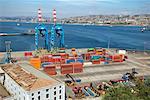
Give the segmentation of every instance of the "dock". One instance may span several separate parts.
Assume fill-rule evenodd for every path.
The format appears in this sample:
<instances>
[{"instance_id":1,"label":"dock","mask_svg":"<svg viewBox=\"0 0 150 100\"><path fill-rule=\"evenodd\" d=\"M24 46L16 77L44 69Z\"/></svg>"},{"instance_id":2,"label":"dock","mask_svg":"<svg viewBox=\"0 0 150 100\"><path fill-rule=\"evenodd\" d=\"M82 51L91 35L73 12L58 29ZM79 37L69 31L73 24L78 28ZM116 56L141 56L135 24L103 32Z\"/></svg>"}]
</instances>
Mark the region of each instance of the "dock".
<instances>
[{"instance_id":1,"label":"dock","mask_svg":"<svg viewBox=\"0 0 150 100\"><path fill-rule=\"evenodd\" d=\"M34 33L0 33L0 36L16 36L29 35L34 35Z\"/></svg>"}]
</instances>

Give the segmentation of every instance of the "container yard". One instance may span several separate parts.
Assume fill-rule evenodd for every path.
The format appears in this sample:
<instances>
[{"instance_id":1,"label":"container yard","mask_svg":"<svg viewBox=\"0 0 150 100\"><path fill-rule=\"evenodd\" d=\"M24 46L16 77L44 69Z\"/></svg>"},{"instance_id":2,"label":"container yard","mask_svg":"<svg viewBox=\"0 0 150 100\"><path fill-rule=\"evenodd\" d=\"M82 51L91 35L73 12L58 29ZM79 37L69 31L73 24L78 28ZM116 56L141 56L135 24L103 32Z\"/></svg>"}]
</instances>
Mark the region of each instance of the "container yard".
<instances>
[{"instance_id":1,"label":"container yard","mask_svg":"<svg viewBox=\"0 0 150 100\"><path fill-rule=\"evenodd\" d=\"M95 48L75 49L76 48L71 49L67 49L63 48L54 53L50 53L43 50L37 53L38 52L33 51L17 52L13 52L11 53L11 57L16 60L16 61L12 63L22 64L27 63L37 70L38 70L57 80L60 80L66 83L66 87L67 98L77 99L81 99L90 98L90 99L101 98L100 94L101 95L105 93L104 89L100 90L96 88L96 87L100 85L100 84L105 85L108 87L112 87L112 85L108 82L111 80L119 82L123 82L123 84L131 84L126 81L122 79L123 75L128 72L130 72L131 73L133 68L139 73L135 76L142 76L149 75L150 68L149 67L149 53L145 54L142 52L134 52L128 51L127 50L125 54L119 54L119 52L115 50L117 49L112 49L98 48L100 49ZM1 57L2 62L5 56L5 53L0 53Z\"/></svg>"}]
</instances>

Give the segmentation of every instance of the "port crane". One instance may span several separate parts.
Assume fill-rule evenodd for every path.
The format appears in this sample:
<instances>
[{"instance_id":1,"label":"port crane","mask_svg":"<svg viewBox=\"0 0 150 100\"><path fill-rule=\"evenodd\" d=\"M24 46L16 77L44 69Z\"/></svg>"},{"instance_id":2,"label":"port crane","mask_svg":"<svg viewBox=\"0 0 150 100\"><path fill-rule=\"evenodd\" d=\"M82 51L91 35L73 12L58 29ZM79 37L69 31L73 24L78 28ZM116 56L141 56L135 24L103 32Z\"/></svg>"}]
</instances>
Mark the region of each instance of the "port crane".
<instances>
[{"instance_id":1,"label":"port crane","mask_svg":"<svg viewBox=\"0 0 150 100\"><path fill-rule=\"evenodd\" d=\"M6 49L6 56L5 63L10 63L11 61L11 50L12 52L11 47L11 41L5 41Z\"/></svg>"},{"instance_id":2,"label":"port crane","mask_svg":"<svg viewBox=\"0 0 150 100\"><path fill-rule=\"evenodd\" d=\"M45 38L45 49L49 50L50 49L49 42L49 35L48 30L45 25L41 23L42 21L42 13L41 9L38 9L38 19L39 23L35 28L35 42L36 50L40 49L39 48L39 36L42 35L40 36Z\"/></svg>"},{"instance_id":3,"label":"port crane","mask_svg":"<svg viewBox=\"0 0 150 100\"><path fill-rule=\"evenodd\" d=\"M56 11L54 8L53 13L53 20L54 24L51 29L50 40L51 48L53 49L55 47L63 48L64 46L64 31L62 26L56 23Z\"/></svg>"},{"instance_id":4,"label":"port crane","mask_svg":"<svg viewBox=\"0 0 150 100\"><path fill-rule=\"evenodd\" d=\"M64 46L64 32L62 26L57 24L58 25L54 25L51 30L50 39L51 42L49 43L51 43L51 47L52 49L56 47L63 48Z\"/></svg>"},{"instance_id":5,"label":"port crane","mask_svg":"<svg viewBox=\"0 0 150 100\"><path fill-rule=\"evenodd\" d=\"M39 35L40 35L45 38L45 49L49 50L50 49L49 42L49 38L48 29L44 26L46 25L40 24L39 25L35 27L35 32L36 30L35 36L35 40L36 50L40 49L39 48Z\"/></svg>"},{"instance_id":6,"label":"port crane","mask_svg":"<svg viewBox=\"0 0 150 100\"><path fill-rule=\"evenodd\" d=\"M54 8L53 12L53 16L54 24L51 29L49 34L48 30L44 24L41 24L42 20L42 16L41 9L38 9L38 15L39 25L35 27L35 32L36 30L35 36L35 40L36 50L40 49L39 48L39 35L42 35L40 36L45 37L45 49L49 50L47 51L54 49L56 47L63 48L64 46L64 31L62 26L58 24L56 24L56 11Z\"/></svg>"}]
</instances>

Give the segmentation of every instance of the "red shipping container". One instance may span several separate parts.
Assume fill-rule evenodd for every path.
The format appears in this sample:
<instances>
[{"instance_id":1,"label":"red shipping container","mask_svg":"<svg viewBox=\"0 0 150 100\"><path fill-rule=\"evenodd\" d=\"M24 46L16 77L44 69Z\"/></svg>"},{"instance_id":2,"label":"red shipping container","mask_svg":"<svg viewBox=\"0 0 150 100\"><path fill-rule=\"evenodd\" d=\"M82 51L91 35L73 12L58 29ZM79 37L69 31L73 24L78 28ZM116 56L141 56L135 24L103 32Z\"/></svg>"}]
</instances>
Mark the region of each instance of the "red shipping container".
<instances>
[{"instance_id":1,"label":"red shipping container","mask_svg":"<svg viewBox=\"0 0 150 100\"><path fill-rule=\"evenodd\" d=\"M123 59L124 55L119 54L121 55L116 55L112 56L112 61L117 62L123 62Z\"/></svg>"},{"instance_id":2,"label":"red shipping container","mask_svg":"<svg viewBox=\"0 0 150 100\"><path fill-rule=\"evenodd\" d=\"M105 61L105 59L104 58L100 58L100 61Z\"/></svg>"},{"instance_id":3,"label":"red shipping container","mask_svg":"<svg viewBox=\"0 0 150 100\"><path fill-rule=\"evenodd\" d=\"M58 73L55 71L47 72L47 71L45 72L49 75L56 75Z\"/></svg>"},{"instance_id":4,"label":"red shipping container","mask_svg":"<svg viewBox=\"0 0 150 100\"><path fill-rule=\"evenodd\" d=\"M62 53L60 54L61 58L63 58L67 59L69 56L70 55L66 53Z\"/></svg>"},{"instance_id":5,"label":"red shipping container","mask_svg":"<svg viewBox=\"0 0 150 100\"><path fill-rule=\"evenodd\" d=\"M65 50L65 48L60 48L60 50Z\"/></svg>"},{"instance_id":6,"label":"red shipping container","mask_svg":"<svg viewBox=\"0 0 150 100\"><path fill-rule=\"evenodd\" d=\"M32 52L24 52L24 56L32 56Z\"/></svg>"},{"instance_id":7,"label":"red shipping container","mask_svg":"<svg viewBox=\"0 0 150 100\"><path fill-rule=\"evenodd\" d=\"M93 59L92 64L100 64L100 60L94 60Z\"/></svg>"},{"instance_id":8,"label":"red shipping container","mask_svg":"<svg viewBox=\"0 0 150 100\"><path fill-rule=\"evenodd\" d=\"M73 65L71 64L62 64L61 67L61 72L62 74L66 74L73 73Z\"/></svg>"},{"instance_id":9,"label":"red shipping container","mask_svg":"<svg viewBox=\"0 0 150 100\"><path fill-rule=\"evenodd\" d=\"M73 73L73 70L63 70L65 71L61 70L61 74L68 74Z\"/></svg>"},{"instance_id":10,"label":"red shipping container","mask_svg":"<svg viewBox=\"0 0 150 100\"><path fill-rule=\"evenodd\" d=\"M61 60L61 64L65 64L65 59L63 57Z\"/></svg>"},{"instance_id":11,"label":"red shipping container","mask_svg":"<svg viewBox=\"0 0 150 100\"><path fill-rule=\"evenodd\" d=\"M83 68L83 64L79 62L75 62L70 64L73 64L73 68Z\"/></svg>"},{"instance_id":12,"label":"red shipping container","mask_svg":"<svg viewBox=\"0 0 150 100\"><path fill-rule=\"evenodd\" d=\"M54 65L46 65L44 68L44 70L47 74L52 75L56 75L57 74L56 71L56 66Z\"/></svg>"},{"instance_id":13,"label":"red shipping container","mask_svg":"<svg viewBox=\"0 0 150 100\"><path fill-rule=\"evenodd\" d=\"M79 73L83 72L83 69L74 69L74 73Z\"/></svg>"},{"instance_id":14,"label":"red shipping container","mask_svg":"<svg viewBox=\"0 0 150 100\"><path fill-rule=\"evenodd\" d=\"M71 64L61 64L61 70L73 70L73 65Z\"/></svg>"},{"instance_id":15,"label":"red shipping container","mask_svg":"<svg viewBox=\"0 0 150 100\"><path fill-rule=\"evenodd\" d=\"M84 55L84 59L87 61L89 61L91 59L91 55L88 53Z\"/></svg>"}]
</instances>

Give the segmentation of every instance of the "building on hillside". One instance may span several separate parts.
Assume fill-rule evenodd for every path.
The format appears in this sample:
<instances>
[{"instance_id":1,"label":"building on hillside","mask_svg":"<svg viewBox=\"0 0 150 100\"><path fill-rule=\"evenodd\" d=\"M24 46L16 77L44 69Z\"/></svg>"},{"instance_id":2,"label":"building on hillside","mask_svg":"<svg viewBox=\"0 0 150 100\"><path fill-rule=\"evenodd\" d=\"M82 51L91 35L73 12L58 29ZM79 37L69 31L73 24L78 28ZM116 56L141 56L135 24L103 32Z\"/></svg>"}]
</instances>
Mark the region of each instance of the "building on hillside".
<instances>
[{"instance_id":1,"label":"building on hillside","mask_svg":"<svg viewBox=\"0 0 150 100\"><path fill-rule=\"evenodd\" d=\"M56 80L52 78L44 73L35 69L31 66L27 64L6 64L8 65L3 65L1 66L5 73L5 75L1 78L0 82L4 84L5 88L13 95L14 99L15 100L65 100L65 84L62 82L58 80Z\"/></svg>"}]
</instances>

